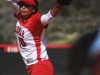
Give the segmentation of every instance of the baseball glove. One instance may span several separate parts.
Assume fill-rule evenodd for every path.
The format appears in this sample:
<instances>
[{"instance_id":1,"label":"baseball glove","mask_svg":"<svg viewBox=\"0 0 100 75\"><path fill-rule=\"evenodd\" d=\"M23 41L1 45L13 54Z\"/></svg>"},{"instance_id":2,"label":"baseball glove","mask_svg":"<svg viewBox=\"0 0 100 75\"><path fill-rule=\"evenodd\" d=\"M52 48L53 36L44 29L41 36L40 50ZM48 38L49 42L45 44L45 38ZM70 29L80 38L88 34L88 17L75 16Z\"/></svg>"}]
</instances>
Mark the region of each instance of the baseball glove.
<instances>
[{"instance_id":1,"label":"baseball glove","mask_svg":"<svg viewBox=\"0 0 100 75\"><path fill-rule=\"evenodd\" d=\"M70 5L70 3L74 0L57 0L57 4L62 5L60 6Z\"/></svg>"}]
</instances>

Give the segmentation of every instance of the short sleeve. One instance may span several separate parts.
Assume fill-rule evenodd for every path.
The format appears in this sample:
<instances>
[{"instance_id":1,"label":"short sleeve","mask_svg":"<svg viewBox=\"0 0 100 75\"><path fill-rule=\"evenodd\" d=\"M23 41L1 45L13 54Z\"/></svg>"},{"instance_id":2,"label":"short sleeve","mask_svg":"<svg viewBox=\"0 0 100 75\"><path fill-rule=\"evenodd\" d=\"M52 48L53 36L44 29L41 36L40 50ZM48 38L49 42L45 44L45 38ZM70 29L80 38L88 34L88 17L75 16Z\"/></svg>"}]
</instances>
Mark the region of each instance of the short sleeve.
<instances>
[{"instance_id":1,"label":"short sleeve","mask_svg":"<svg viewBox=\"0 0 100 75\"><path fill-rule=\"evenodd\" d=\"M42 15L41 14L37 14L36 16L35 14L35 21L37 25L41 25L44 29L47 29L48 28L48 24L44 25L43 25L41 21L41 17Z\"/></svg>"}]
</instances>

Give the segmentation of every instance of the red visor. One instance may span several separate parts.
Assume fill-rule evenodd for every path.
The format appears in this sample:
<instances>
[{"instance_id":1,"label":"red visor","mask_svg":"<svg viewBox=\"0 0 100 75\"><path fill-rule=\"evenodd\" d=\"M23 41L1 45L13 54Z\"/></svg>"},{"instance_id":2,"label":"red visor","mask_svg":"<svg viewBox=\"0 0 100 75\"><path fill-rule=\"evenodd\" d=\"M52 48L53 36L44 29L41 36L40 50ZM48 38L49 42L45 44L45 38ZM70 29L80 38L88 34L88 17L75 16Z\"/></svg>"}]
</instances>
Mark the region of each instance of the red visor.
<instances>
[{"instance_id":1,"label":"red visor","mask_svg":"<svg viewBox=\"0 0 100 75\"><path fill-rule=\"evenodd\" d=\"M34 0L21 0L17 3L18 5L22 2L23 2L29 5L33 5L36 6L36 4Z\"/></svg>"}]
</instances>

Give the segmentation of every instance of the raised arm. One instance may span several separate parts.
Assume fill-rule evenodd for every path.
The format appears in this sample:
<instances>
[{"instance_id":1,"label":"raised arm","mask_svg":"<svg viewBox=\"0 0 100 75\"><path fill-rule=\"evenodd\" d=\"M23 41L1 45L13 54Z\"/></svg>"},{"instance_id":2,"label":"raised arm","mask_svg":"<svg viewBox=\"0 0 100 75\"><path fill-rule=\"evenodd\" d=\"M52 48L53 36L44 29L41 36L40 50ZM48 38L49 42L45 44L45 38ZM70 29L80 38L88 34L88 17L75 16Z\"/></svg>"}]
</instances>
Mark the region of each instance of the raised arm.
<instances>
[{"instance_id":1,"label":"raised arm","mask_svg":"<svg viewBox=\"0 0 100 75\"><path fill-rule=\"evenodd\" d=\"M52 16L52 17L56 17L58 14L60 10L63 6L66 6L71 5L69 4L73 1L71 0L57 0L56 5L50 12Z\"/></svg>"},{"instance_id":2,"label":"raised arm","mask_svg":"<svg viewBox=\"0 0 100 75\"><path fill-rule=\"evenodd\" d=\"M47 14L42 15L41 20L41 22L45 25L48 23L52 22L54 19L58 14L62 8L64 6L71 5L69 4L73 1L71 0L57 0L57 2L54 8L50 10Z\"/></svg>"},{"instance_id":3,"label":"raised arm","mask_svg":"<svg viewBox=\"0 0 100 75\"><path fill-rule=\"evenodd\" d=\"M19 12L19 6L17 4L17 0L7 0L7 1L14 11L15 14L18 14Z\"/></svg>"}]
</instances>

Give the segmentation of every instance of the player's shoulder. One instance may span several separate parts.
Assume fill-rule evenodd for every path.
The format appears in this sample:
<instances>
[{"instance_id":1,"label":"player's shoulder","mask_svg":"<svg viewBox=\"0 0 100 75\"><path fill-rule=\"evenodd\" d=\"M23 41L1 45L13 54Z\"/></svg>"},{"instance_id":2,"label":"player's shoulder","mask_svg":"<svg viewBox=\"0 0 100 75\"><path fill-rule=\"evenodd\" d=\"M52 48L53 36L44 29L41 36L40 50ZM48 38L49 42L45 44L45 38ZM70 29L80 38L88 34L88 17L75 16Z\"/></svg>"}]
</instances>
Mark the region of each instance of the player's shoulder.
<instances>
[{"instance_id":1,"label":"player's shoulder","mask_svg":"<svg viewBox=\"0 0 100 75\"><path fill-rule=\"evenodd\" d=\"M38 12L33 15L35 17L43 16Z\"/></svg>"},{"instance_id":2,"label":"player's shoulder","mask_svg":"<svg viewBox=\"0 0 100 75\"><path fill-rule=\"evenodd\" d=\"M36 20L34 21L40 20L40 19L42 15L41 14L37 12L38 13L33 14L31 19Z\"/></svg>"}]
</instances>

